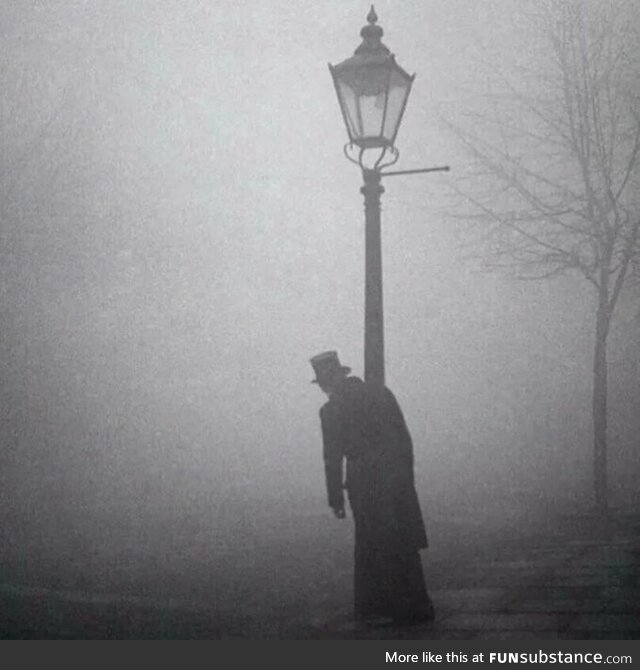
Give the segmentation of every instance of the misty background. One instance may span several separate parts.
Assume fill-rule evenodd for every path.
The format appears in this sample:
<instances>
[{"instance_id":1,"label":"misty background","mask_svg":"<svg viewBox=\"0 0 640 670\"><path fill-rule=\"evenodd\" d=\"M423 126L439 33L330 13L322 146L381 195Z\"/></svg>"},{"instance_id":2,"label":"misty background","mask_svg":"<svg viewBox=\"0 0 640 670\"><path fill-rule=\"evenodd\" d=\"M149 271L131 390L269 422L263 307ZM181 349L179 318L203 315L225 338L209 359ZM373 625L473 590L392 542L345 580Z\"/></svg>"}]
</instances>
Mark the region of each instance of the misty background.
<instances>
[{"instance_id":1,"label":"misty background","mask_svg":"<svg viewBox=\"0 0 640 670\"><path fill-rule=\"evenodd\" d=\"M125 583L130 566L175 578L201 570L213 581L232 571L238 585L263 557L299 552L314 568L336 547L349 570L351 525L334 521L326 504L318 409L325 399L314 384L309 357L325 349L337 349L344 364L363 374L364 220L360 172L342 156L346 135L327 66L353 54L370 5L340 0L235 2L223 0L63 2L0 2L1 215L0 276L1 486L3 562L23 577L78 569L94 587L109 564L109 585ZM535 59L541 44L528 26L526 3L510 1L381 0L375 4L386 43L406 70L417 75L397 141L401 169L449 164L452 173L388 178L382 200L387 382L404 410L414 440L417 486L434 547L456 536L456 523L590 506L592 494L591 375L595 307L587 286L571 277L541 282L519 282L479 271L470 259L467 228L450 215L457 206L451 183L464 176L470 159L437 118L472 108L492 79L491 63ZM615 323L610 346L610 480L613 506L637 503L640 345L637 296L629 295Z\"/></svg>"}]
</instances>

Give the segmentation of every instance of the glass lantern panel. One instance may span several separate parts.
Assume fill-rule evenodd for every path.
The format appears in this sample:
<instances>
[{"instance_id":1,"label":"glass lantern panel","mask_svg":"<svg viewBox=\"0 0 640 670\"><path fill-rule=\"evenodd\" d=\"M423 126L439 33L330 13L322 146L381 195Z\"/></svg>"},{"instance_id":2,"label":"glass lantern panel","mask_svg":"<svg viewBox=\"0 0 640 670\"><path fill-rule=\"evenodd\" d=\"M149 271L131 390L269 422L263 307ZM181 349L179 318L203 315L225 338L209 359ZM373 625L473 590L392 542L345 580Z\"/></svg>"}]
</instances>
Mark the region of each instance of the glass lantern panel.
<instances>
[{"instance_id":1,"label":"glass lantern panel","mask_svg":"<svg viewBox=\"0 0 640 670\"><path fill-rule=\"evenodd\" d=\"M345 118L350 139L354 139L360 137L362 133L358 119L358 102L352 88L342 81L338 80L337 85L340 97L340 100Z\"/></svg>"},{"instance_id":2,"label":"glass lantern panel","mask_svg":"<svg viewBox=\"0 0 640 670\"><path fill-rule=\"evenodd\" d=\"M393 70L390 77L388 98L386 115L382 132L384 138L392 142L395 138L398 129L405 103L407 97L410 89L411 80L402 75L399 71Z\"/></svg>"},{"instance_id":3,"label":"glass lantern panel","mask_svg":"<svg viewBox=\"0 0 640 670\"><path fill-rule=\"evenodd\" d=\"M362 133L364 137L380 137L382 132L382 127L385 111L386 91L373 96L365 96L363 95L359 97L360 112L362 121Z\"/></svg>"}]
</instances>

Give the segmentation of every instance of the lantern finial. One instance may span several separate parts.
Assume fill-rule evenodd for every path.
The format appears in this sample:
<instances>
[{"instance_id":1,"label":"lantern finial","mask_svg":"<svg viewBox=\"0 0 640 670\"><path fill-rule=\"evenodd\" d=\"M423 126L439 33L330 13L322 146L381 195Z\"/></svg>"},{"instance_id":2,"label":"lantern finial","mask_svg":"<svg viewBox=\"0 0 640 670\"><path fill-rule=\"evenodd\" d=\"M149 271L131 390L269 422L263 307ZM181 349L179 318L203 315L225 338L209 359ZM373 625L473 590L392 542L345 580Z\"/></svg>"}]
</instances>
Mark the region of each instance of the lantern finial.
<instances>
[{"instance_id":1,"label":"lantern finial","mask_svg":"<svg viewBox=\"0 0 640 670\"><path fill-rule=\"evenodd\" d=\"M390 54L389 50L381 41L383 30L380 26L376 25L378 18L373 5L367 16L368 25L362 28L360 34L363 39L362 44L356 49L355 54L366 55L382 56Z\"/></svg>"}]
</instances>

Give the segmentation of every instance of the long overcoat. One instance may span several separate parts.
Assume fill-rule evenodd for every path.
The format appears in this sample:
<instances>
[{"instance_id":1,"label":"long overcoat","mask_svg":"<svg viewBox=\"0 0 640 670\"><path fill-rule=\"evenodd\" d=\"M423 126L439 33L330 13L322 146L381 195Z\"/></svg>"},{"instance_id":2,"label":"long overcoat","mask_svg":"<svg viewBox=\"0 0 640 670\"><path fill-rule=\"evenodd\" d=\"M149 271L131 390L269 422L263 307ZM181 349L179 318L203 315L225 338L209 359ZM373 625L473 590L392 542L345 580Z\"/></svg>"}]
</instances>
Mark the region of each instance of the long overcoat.
<instances>
[{"instance_id":1,"label":"long overcoat","mask_svg":"<svg viewBox=\"0 0 640 670\"><path fill-rule=\"evenodd\" d=\"M380 389L364 382L359 377L347 377L320 410L328 503L332 508L344 505L344 488L347 492L355 523L356 551L394 554L427 547L427 536L414 481L414 461L412 441L401 410L393 394L388 388Z\"/></svg>"}]
</instances>

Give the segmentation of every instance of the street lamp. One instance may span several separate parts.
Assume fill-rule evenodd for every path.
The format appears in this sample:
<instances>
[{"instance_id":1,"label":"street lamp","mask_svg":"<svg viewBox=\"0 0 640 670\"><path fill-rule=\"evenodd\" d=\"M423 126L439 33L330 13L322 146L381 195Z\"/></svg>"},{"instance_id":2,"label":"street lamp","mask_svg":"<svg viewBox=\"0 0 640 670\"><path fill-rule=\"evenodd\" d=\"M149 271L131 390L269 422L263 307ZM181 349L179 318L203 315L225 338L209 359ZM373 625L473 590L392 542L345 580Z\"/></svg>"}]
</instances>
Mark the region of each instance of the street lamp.
<instances>
[{"instance_id":1,"label":"street lamp","mask_svg":"<svg viewBox=\"0 0 640 670\"><path fill-rule=\"evenodd\" d=\"M448 167L391 172L382 172L383 168L393 165L398 159L399 153L395 146L395 141L415 75L410 75L396 63L394 56L381 41L383 30L377 23L378 18L373 5L367 17L368 24L361 31L362 42L355 51L354 55L335 66L329 65L349 139L344 148L345 155L362 169L364 184L361 189L365 202L365 380L382 387L385 381L384 360L384 339L380 197L384 190L381 184L381 176L448 170Z\"/></svg>"},{"instance_id":2,"label":"street lamp","mask_svg":"<svg viewBox=\"0 0 640 670\"><path fill-rule=\"evenodd\" d=\"M358 145L361 158L366 149L382 149L378 161L389 151L398 156L393 146L415 75L410 76L396 63L395 58L381 41L383 30L376 23L378 18L373 7L367 17L368 25L361 30L363 41L352 56L336 66L329 65L349 137L349 145Z\"/></svg>"}]
</instances>

